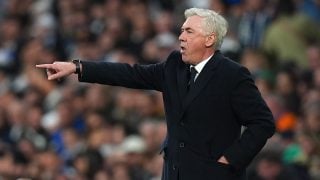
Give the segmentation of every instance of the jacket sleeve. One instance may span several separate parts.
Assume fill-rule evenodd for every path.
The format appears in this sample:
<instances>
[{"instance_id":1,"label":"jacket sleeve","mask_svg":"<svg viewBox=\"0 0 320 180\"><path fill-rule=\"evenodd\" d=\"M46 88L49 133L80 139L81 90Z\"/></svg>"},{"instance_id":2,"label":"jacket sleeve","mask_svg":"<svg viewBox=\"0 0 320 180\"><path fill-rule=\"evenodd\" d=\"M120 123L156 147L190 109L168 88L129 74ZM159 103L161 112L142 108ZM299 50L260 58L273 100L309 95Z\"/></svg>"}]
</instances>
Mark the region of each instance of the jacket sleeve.
<instances>
[{"instance_id":1,"label":"jacket sleeve","mask_svg":"<svg viewBox=\"0 0 320 180\"><path fill-rule=\"evenodd\" d=\"M123 63L99 62L82 61L82 74L80 78L79 76L79 81L84 82L96 83L117 86L121 86L129 88L142 89L155 90L162 91L164 79L164 75L163 75L165 63L161 63L149 65L140 65L136 64L131 66L131 65Z\"/></svg>"},{"instance_id":2,"label":"jacket sleeve","mask_svg":"<svg viewBox=\"0 0 320 180\"><path fill-rule=\"evenodd\" d=\"M234 142L232 146L227 149L224 153L224 155L231 165L237 169L240 169L246 167L264 146L268 138L270 138L275 133L275 128L273 116L260 94L251 77L249 72L245 67L241 67L236 75L237 77L234 83L234 87L232 89L230 102L231 100L232 109L240 124L246 127L240 138Z\"/></svg>"}]
</instances>

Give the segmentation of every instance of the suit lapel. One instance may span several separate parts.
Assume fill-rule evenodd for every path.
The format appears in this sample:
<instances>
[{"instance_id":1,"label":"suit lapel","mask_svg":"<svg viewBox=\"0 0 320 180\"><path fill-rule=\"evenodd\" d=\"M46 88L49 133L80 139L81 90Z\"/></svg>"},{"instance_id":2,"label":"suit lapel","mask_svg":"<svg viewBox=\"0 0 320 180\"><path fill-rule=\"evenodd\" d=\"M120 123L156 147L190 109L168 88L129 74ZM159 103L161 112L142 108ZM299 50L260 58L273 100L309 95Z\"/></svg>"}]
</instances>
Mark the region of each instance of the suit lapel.
<instances>
[{"instance_id":1,"label":"suit lapel","mask_svg":"<svg viewBox=\"0 0 320 180\"><path fill-rule=\"evenodd\" d=\"M214 55L207 63L199 75L196 80L193 88L192 89L191 88L186 97L181 99L183 99L182 104L182 115L184 112L193 100L198 96L202 89L206 86L208 82L211 78L214 73L216 72L215 69L220 62L222 58L220 52L218 51L216 51ZM179 84L179 88L181 88L180 86Z\"/></svg>"},{"instance_id":2,"label":"suit lapel","mask_svg":"<svg viewBox=\"0 0 320 180\"><path fill-rule=\"evenodd\" d=\"M187 70L189 69L189 65L186 64L181 61L181 62L178 68L177 75L178 88L179 92L179 96L181 101L179 102L182 102L185 98L187 94L187 82L188 84L187 75Z\"/></svg>"}]
</instances>

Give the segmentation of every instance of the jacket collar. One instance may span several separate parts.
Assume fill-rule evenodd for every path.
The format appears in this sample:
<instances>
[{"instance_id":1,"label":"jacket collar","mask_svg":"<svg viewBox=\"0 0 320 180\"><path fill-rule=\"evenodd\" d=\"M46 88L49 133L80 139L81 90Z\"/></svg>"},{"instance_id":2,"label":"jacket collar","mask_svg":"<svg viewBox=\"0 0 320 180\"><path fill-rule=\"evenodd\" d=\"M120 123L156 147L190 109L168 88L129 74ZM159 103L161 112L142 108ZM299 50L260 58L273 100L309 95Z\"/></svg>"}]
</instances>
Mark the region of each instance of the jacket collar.
<instances>
[{"instance_id":1,"label":"jacket collar","mask_svg":"<svg viewBox=\"0 0 320 180\"><path fill-rule=\"evenodd\" d=\"M205 87L212 76L216 71L215 70L221 62L223 60L223 56L220 51L215 51L214 55L213 55L204 67L201 72L197 78L195 82L194 87L187 92L187 72L189 69L189 65L185 64L181 59L181 61L178 72L177 77L178 86L180 99L182 108L182 113L185 111L190 104L199 94L204 87Z\"/></svg>"}]
</instances>

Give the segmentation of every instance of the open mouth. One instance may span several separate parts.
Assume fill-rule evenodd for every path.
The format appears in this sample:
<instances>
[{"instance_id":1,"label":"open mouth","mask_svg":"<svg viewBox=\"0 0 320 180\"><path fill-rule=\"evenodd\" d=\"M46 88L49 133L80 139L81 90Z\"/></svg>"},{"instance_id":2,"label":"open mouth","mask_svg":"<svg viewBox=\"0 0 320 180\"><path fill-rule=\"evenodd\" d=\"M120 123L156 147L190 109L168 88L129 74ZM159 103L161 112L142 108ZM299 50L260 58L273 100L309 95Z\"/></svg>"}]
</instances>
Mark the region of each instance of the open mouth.
<instances>
[{"instance_id":1,"label":"open mouth","mask_svg":"<svg viewBox=\"0 0 320 180\"><path fill-rule=\"evenodd\" d=\"M183 46L180 47L180 51L181 53L185 52L186 48Z\"/></svg>"}]
</instances>

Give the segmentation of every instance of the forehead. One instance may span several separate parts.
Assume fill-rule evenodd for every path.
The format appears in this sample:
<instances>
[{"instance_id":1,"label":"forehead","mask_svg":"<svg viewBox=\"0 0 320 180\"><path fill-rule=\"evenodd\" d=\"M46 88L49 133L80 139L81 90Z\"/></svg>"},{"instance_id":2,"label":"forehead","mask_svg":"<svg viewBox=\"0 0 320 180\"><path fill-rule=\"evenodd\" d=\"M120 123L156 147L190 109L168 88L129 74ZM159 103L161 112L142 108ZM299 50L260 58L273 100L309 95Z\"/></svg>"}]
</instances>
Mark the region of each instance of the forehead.
<instances>
[{"instance_id":1,"label":"forehead","mask_svg":"<svg viewBox=\"0 0 320 180\"><path fill-rule=\"evenodd\" d=\"M182 28L192 28L194 29L201 28L202 23L203 19L203 17L198 16L194 15L196 16L192 16L188 17L182 26Z\"/></svg>"}]
</instances>

